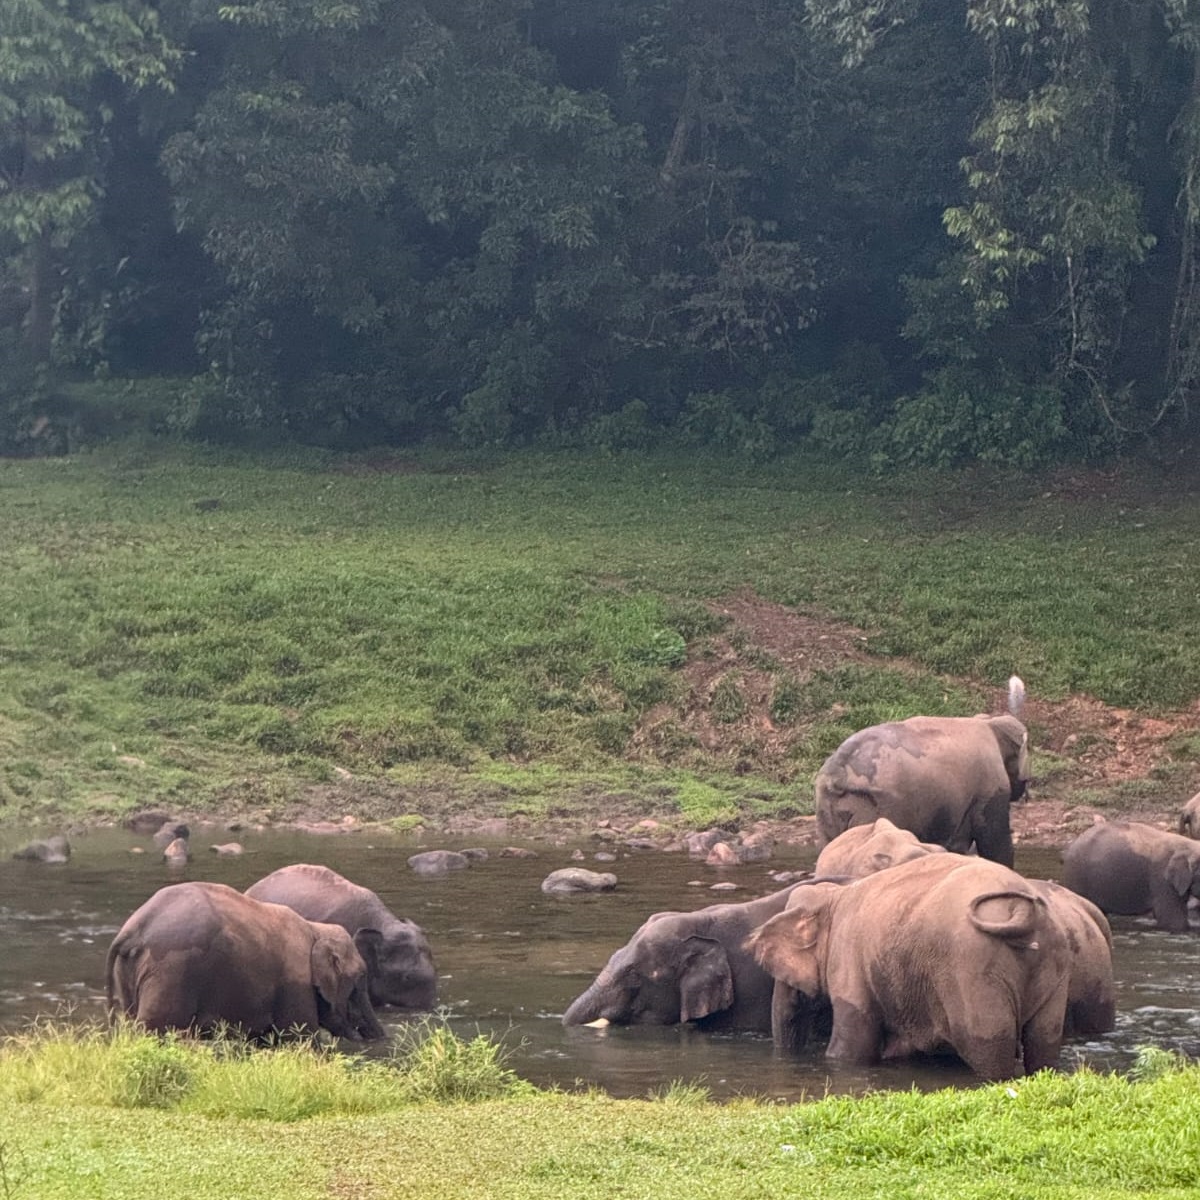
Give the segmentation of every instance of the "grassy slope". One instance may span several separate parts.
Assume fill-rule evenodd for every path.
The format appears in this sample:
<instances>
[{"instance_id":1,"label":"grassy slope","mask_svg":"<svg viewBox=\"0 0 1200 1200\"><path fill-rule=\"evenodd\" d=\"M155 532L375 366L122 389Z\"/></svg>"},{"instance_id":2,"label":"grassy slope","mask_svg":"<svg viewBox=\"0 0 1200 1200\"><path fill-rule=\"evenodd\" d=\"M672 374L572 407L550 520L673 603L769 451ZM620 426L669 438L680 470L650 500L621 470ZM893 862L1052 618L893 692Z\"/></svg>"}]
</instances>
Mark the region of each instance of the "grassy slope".
<instances>
[{"instance_id":1,"label":"grassy slope","mask_svg":"<svg viewBox=\"0 0 1200 1200\"><path fill-rule=\"evenodd\" d=\"M319 457L250 461L212 452L123 447L67 461L0 462L0 526L5 532L0 594L0 796L10 812L115 811L170 797L190 806L249 798L267 805L340 769L406 781L452 768L545 794L559 777L608 776L614 786L665 786L681 804L711 809L754 793L772 803L772 781L634 772L619 757L638 714L675 693L680 658L713 628L701 601L741 588L863 625L875 650L997 684L1016 666L1040 696L1083 690L1114 703L1150 708L1184 704L1200 694L1200 596L1191 569L1200 532L1200 503L1044 497L1036 479L867 481L806 460L753 467L712 460L524 455L477 463L426 461L424 470L368 474ZM975 711L979 697L925 680L814 680L791 704L819 718L790 775L800 778L851 728L908 709ZM850 709L822 726L822 713L848 698Z\"/></svg>"}]
</instances>

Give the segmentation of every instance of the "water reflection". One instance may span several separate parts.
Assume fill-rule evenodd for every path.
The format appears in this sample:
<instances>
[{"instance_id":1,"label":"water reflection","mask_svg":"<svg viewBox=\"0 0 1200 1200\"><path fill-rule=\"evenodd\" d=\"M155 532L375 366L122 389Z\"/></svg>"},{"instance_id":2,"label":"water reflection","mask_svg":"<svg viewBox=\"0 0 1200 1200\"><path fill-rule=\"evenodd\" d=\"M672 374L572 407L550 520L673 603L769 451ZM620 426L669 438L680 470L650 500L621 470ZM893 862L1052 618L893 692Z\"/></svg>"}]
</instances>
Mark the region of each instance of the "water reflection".
<instances>
[{"instance_id":1,"label":"water reflection","mask_svg":"<svg viewBox=\"0 0 1200 1200\"><path fill-rule=\"evenodd\" d=\"M576 844L589 853L596 848L584 839L558 846L536 841L537 859L501 858L495 844L487 861L441 878L418 878L405 865L406 856L423 847L463 848L448 838L420 844L409 838L361 833L324 837L281 831L241 835L248 853L237 859L210 854L207 846L229 839L225 830L195 830L192 862L182 870L165 867L146 839L119 831L97 831L74 838L74 857L62 867L8 860L9 853L27 839L9 831L0 842L0 1026L10 1029L68 1005L78 1020L104 1015L104 964L109 942L127 915L159 887L186 879L208 879L242 888L288 862L320 862L377 891L392 910L421 924L429 935L439 965L441 1000L456 1031L467 1036L477 1029L503 1038L518 1073L542 1085L597 1086L619 1096L643 1096L678 1081L701 1084L720 1097L747 1095L785 1100L872 1089L971 1085L973 1076L952 1060L894 1064L868 1069L834 1066L817 1049L799 1060L781 1059L764 1035L706 1035L690 1027L563 1029L559 1017L609 957L650 913L665 909L691 910L717 901L749 899L776 888L766 870L810 867L812 852L779 856L769 864L716 870L679 856L636 850L603 867L619 875L618 891L604 896L555 898L539 891L548 871L568 864ZM1114 956L1119 992L1118 1026L1102 1041L1067 1046L1062 1065L1083 1062L1103 1070L1127 1068L1140 1044L1150 1043L1195 1055L1200 1053L1200 935L1163 934L1143 919L1116 918ZM1055 877L1058 854L1029 852L1018 855L1017 868L1029 876ZM740 885L732 895L708 890L720 878ZM134 845L148 848L145 855L129 854Z\"/></svg>"}]
</instances>

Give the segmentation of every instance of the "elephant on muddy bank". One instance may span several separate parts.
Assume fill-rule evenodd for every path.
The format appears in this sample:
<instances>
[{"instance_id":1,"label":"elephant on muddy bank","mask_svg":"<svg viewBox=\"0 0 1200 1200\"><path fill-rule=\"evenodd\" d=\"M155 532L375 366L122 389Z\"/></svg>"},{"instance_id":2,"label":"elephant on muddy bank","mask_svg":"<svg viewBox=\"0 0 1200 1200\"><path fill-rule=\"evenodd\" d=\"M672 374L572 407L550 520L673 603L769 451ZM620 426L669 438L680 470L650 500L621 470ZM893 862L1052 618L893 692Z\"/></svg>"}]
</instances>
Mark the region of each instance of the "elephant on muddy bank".
<instances>
[{"instance_id":1,"label":"elephant on muddy bank","mask_svg":"<svg viewBox=\"0 0 1200 1200\"><path fill-rule=\"evenodd\" d=\"M937 843L957 853L967 853L973 844L979 855L1011 867L1013 854L1009 807L1024 794L1029 777L1028 735L1024 725L1013 715L962 717L916 717L869 727L850 736L825 762L814 780L818 850L851 827L873 823L882 816L926 842Z\"/></svg>"},{"instance_id":2,"label":"elephant on muddy bank","mask_svg":"<svg viewBox=\"0 0 1200 1200\"><path fill-rule=\"evenodd\" d=\"M746 949L746 939L757 926L782 911L790 895L802 882L749 902L716 904L693 912L664 912L653 914L611 958L588 989L569 1006L562 1018L565 1026L578 1026L601 1020L614 1024L672 1024L695 1021L707 1029L769 1031L773 980Z\"/></svg>"},{"instance_id":3,"label":"elephant on muddy bank","mask_svg":"<svg viewBox=\"0 0 1200 1200\"><path fill-rule=\"evenodd\" d=\"M384 1037L371 1005L366 982L366 965L349 934L341 926L311 922L286 907L249 898L229 886L207 882L187 882L161 888L128 918L110 946L105 970L109 1011L135 1019L154 1032L172 1029L206 1032L221 1024L236 1026L249 1035L262 1036L274 1032L317 1032L319 1027L351 1041Z\"/></svg>"},{"instance_id":4,"label":"elephant on muddy bank","mask_svg":"<svg viewBox=\"0 0 1200 1200\"><path fill-rule=\"evenodd\" d=\"M799 1043L787 1025L809 1021L813 1006L827 1000L832 1006L832 1031L826 1055L865 1064L909 1055L953 1051L984 1079L1003 1079L1052 1065L1060 1053L1073 962L1067 940L1043 895L1013 871L985 859L949 854L932 854L843 885L819 882L795 890L783 912L764 923L750 939L754 956L784 987L773 1008L773 1035L782 1047Z\"/></svg>"},{"instance_id":5,"label":"elephant on muddy bank","mask_svg":"<svg viewBox=\"0 0 1200 1200\"><path fill-rule=\"evenodd\" d=\"M437 1004L437 974L429 942L420 926L391 912L374 891L356 884L325 866L303 863L282 867L247 888L245 894L254 899L285 905L309 920L339 925L352 935L365 961L371 1002L377 1006L390 1006L410 1011L429 1011Z\"/></svg>"},{"instance_id":6,"label":"elephant on muddy bank","mask_svg":"<svg viewBox=\"0 0 1200 1200\"><path fill-rule=\"evenodd\" d=\"M1175 933L1188 931L1188 898L1200 898L1200 841L1140 823L1115 821L1095 824L1063 849L1063 884L1088 899L1105 913L1135 915L1152 912L1160 928Z\"/></svg>"}]
</instances>

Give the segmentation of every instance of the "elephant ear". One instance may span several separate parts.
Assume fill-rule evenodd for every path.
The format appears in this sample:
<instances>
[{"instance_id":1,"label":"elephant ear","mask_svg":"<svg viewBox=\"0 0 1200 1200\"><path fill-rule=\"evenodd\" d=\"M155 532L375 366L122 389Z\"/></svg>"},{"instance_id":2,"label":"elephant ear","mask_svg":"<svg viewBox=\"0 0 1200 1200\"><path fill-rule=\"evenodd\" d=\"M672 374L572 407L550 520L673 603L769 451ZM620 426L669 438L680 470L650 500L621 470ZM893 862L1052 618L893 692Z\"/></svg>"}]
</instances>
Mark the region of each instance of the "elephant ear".
<instances>
[{"instance_id":1,"label":"elephant ear","mask_svg":"<svg viewBox=\"0 0 1200 1200\"><path fill-rule=\"evenodd\" d=\"M755 958L770 975L810 997L820 995L823 990L821 962L822 939L829 917L830 890L838 890L839 884L820 884L806 890L802 899L796 901L794 892L792 906L766 922L752 933L747 943Z\"/></svg>"},{"instance_id":2,"label":"elephant ear","mask_svg":"<svg viewBox=\"0 0 1200 1200\"><path fill-rule=\"evenodd\" d=\"M732 971L725 947L711 938L689 937L684 944L685 967L680 977L680 1022L697 1020L732 1007L735 1000Z\"/></svg>"},{"instance_id":3,"label":"elephant ear","mask_svg":"<svg viewBox=\"0 0 1200 1200\"><path fill-rule=\"evenodd\" d=\"M315 936L310 956L310 962L313 985L323 1001L339 1012L348 997L351 984L351 971L348 952L353 954L353 945L348 934L339 929L344 940L319 932Z\"/></svg>"},{"instance_id":4,"label":"elephant ear","mask_svg":"<svg viewBox=\"0 0 1200 1200\"><path fill-rule=\"evenodd\" d=\"M1016 792L1018 785L1026 784L1030 777L1028 741L1028 732L1023 723L1011 715L988 717L989 725L997 741L1004 763L1006 771Z\"/></svg>"},{"instance_id":5,"label":"elephant ear","mask_svg":"<svg viewBox=\"0 0 1200 1200\"><path fill-rule=\"evenodd\" d=\"M1197 875L1189 855L1183 851L1177 851L1172 853L1166 864L1166 879L1169 885L1175 893L1181 896L1187 896L1197 879Z\"/></svg>"},{"instance_id":6,"label":"elephant ear","mask_svg":"<svg viewBox=\"0 0 1200 1200\"><path fill-rule=\"evenodd\" d=\"M353 943L366 964L369 975L376 975L378 971L379 957L383 942L383 934L379 929L364 927L356 931L353 936Z\"/></svg>"}]
</instances>

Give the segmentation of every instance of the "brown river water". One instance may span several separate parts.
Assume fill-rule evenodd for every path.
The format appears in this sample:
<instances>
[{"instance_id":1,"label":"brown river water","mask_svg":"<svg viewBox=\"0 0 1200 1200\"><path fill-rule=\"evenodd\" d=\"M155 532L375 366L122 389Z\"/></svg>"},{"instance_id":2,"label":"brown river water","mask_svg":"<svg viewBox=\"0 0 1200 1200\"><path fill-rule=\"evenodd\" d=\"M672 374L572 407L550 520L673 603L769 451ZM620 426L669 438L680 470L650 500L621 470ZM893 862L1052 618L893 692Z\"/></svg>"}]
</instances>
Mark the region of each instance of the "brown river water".
<instances>
[{"instance_id":1,"label":"brown river water","mask_svg":"<svg viewBox=\"0 0 1200 1200\"><path fill-rule=\"evenodd\" d=\"M323 836L280 830L239 833L194 829L192 862L180 870L165 866L149 839L113 829L74 835L72 861L59 867L8 859L33 834L8 830L0 838L0 1029L12 1032L41 1014L83 1021L104 1017L104 962L112 937L128 915L159 887L185 879L212 879L241 889L287 862L319 862L376 891L393 911L422 924L435 951L443 1012L460 1037L484 1032L502 1040L510 1067L537 1084L567 1088L597 1086L617 1096L646 1096L678 1081L704 1086L718 1099L744 1095L781 1101L886 1088L969 1086L975 1079L953 1059L850 1069L826 1062L819 1047L800 1059L779 1057L765 1035L707 1035L691 1027L563 1028L560 1014L651 912L753 898L777 888L766 870L809 868L814 851L795 850L768 863L717 869L678 854L622 850L616 863L591 862L596 845L585 838L559 846L542 841L526 843L538 858L500 858L500 843L358 834ZM1187 935L1165 935L1145 919L1113 918L1115 971L1119 991L1117 1028L1101 1041L1065 1045L1060 1066L1068 1070L1081 1063L1103 1071L1128 1069L1139 1046L1150 1044L1200 1057L1200 926ZM570 864L615 872L618 890L600 896L550 897L539 890L548 872ZM484 846L491 856L470 869L434 878L417 877L405 864L417 850ZM1031 877L1055 878L1059 865L1057 852L1018 851L1017 869ZM246 847L242 858L217 857L208 847L237 836ZM738 883L738 892L712 892L709 887L722 879ZM580 864L568 857L577 844L589 857ZM398 1027L399 1019L383 1012L384 1026Z\"/></svg>"}]
</instances>

